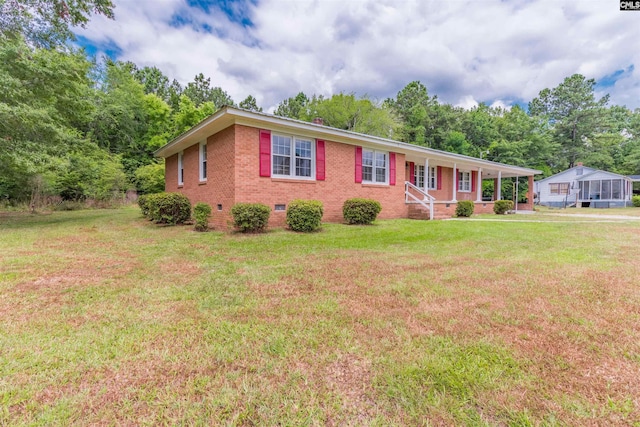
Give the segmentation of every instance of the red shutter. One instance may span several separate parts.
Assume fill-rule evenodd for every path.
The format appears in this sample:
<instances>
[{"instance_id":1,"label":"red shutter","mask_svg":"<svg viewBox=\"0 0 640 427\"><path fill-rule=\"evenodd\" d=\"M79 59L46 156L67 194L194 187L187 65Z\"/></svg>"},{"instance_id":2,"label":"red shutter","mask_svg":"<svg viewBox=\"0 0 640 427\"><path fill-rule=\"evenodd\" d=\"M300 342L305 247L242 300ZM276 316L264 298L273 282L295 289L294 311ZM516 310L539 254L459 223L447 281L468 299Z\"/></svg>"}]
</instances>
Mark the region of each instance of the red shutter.
<instances>
[{"instance_id":1,"label":"red shutter","mask_svg":"<svg viewBox=\"0 0 640 427\"><path fill-rule=\"evenodd\" d=\"M416 185L415 170L415 163L413 162L409 162L409 172L410 178L409 180L412 184Z\"/></svg>"},{"instance_id":2,"label":"red shutter","mask_svg":"<svg viewBox=\"0 0 640 427\"><path fill-rule=\"evenodd\" d=\"M476 187L477 173L476 171L472 171L471 174L471 191L474 192L476 191Z\"/></svg>"},{"instance_id":3,"label":"red shutter","mask_svg":"<svg viewBox=\"0 0 640 427\"><path fill-rule=\"evenodd\" d=\"M271 173L271 135L270 131L266 130L260 130L260 170L260 177L269 177Z\"/></svg>"},{"instance_id":4,"label":"red shutter","mask_svg":"<svg viewBox=\"0 0 640 427\"><path fill-rule=\"evenodd\" d=\"M317 140L316 145L316 180L323 181L325 180L325 140Z\"/></svg>"},{"instance_id":5,"label":"red shutter","mask_svg":"<svg viewBox=\"0 0 640 427\"><path fill-rule=\"evenodd\" d=\"M356 145L355 150L355 182L357 183L361 183L362 181L362 147Z\"/></svg>"},{"instance_id":6,"label":"red shutter","mask_svg":"<svg viewBox=\"0 0 640 427\"><path fill-rule=\"evenodd\" d=\"M390 151L389 156L389 184L392 185L396 185L396 153Z\"/></svg>"},{"instance_id":7,"label":"red shutter","mask_svg":"<svg viewBox=\"0 0 640 427\"><path fill-rule=\"evenodd\" d=\"M442 189L442 168L439 166L437 166L437 189L440 190Z\"/></svg>"},{"instance_id":8,"label":"red shutter","mask_svg":"<svg viewBox=\"0 0 640 427\"><path fill-rule=\"evenodd\" d=\"M455 187L456 191L458 191L460 187L459 186L460 171L457 168L455 171Z\"/></svg>"}]
</instances>

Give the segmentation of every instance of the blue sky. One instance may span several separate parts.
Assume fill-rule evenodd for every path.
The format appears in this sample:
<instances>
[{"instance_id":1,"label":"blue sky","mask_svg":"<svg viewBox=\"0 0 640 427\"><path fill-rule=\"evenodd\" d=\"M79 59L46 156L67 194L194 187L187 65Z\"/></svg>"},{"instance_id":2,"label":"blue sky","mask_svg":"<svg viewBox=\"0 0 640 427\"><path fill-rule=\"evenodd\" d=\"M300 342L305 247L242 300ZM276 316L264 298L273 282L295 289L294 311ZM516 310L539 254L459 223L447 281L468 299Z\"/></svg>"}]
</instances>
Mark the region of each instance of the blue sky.
<instances>
[{"instance_id":1,"label":"blue sky","mask_svg":"<svg viewBox=\"0 0 640 427\"><path fill-rule=\"evenodd\" d=\"M394 96L410 81L419 80L442 101L469 108L480 102L502 106L525 105L543 89L557 86L565 77L578 73L597 80L597 95L610 94L612 103L640 109L640 72L636 65L640 62L640 12L621 12L616 0L307 0L245 0L235 1L181 0L115 0L115 21L96 16L85 29L77 29L78 43L93 55L134 62L139 66L157 66L168 76L186 84L200 71L211 78L212 84L224 88L237 103L250 94L269 112L282 100L301 92L329 96L343 91L380 100Z\"/></svg>"}]
</instances>

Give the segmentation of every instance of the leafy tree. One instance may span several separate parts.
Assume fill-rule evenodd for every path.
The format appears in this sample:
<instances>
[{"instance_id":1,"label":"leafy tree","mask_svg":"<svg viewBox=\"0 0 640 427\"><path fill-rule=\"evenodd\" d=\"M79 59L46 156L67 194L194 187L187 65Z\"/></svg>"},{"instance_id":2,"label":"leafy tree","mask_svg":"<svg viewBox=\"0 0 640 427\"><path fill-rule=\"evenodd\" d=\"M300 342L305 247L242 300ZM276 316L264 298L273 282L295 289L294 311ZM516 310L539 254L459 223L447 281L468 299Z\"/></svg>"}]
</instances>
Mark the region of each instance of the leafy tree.
<instances>
[{"instance_id":1,"label":"leafy tree","mask_svg":"<svg viewBox=\"0 0 640 427\"><path fill-rule=\"evenodd\" d=\"M299 118L310 122L317 117L322 118L325 125L341 129L383 137L392 137L397 126L396 122L389 109L375 104L367 98L356 99L355 95L340 93L327 99L314 95L308 105L307 111Z\"/></svg>"},{"instance_id":2,"label":"leafy tree","mask_svg":"<svg viewBox=\"0 0 640 427\"><path fill-rule=\"evenodd\" d=\"M256 100L252 95L248 95L244 100L240 102L239 107L245 109L252 111L261 112L262 112L262 108L257 106Z\"/></svg>"},{"instance_id":3,"label":"leafy tree","mask_svg":"<svg viewBox=\"0 0 640 427\"><path fill-rule=\"evenodd\" d=\"M274 114L280 116L295 119L301 119L304 117L308 117L308 108L310 100L303 92L299 92L295 97L286 99L277 106Z\"/></svg>"},{"instance_id":4,"label":"leafy tree","mask_svg":"<svg viewBox=\"0 0 640 427\"><path fill-rule=\"evenodd\" d=\"M429 111L438 104L437 99L429 97L426 86L418 81L413 81L406 86L397 94L396 99L387 99L384 103L393 109L393 110L401 120L403 124L400 128L398 136L402 141L425 146L429 145L427 139L427 129L431 127Z\"/></svg>"},{"instance_id":5,"label":"leafy tree","mask_svg":"<svg viewBox=\"0 0 640 427\"><path fill-rule=\"evenodd\" d=\"M22 37L8 38L0 36L0 166L0 186L5 197L22 200L28 197L29 187L23 184L37 174L45 174L55 166L56 160L82 141L83 135L93 111L91 82L88 77L91 65L80 52L72 50L65 52L51 49L31 48Z\"/></svg>"},{"instance_id":6,"label":"leafy tree","mask_svg":"<svg viewBox=\"0 0 640 427\"><path fill-rule=\"evenodd\" d=\"M189 82L182 92L182 95L185 95L191 99L196 107L198 107L205 102L209 102L213 103L216 109L222 108L223 106L230 105L235 105L230 96L223 90L219 87L211 88L211 80L209 77L205 77L201 72L195 77L193 82Z\"/></svg>"},{"instance_id":7,"label":"leafy tree","mask_svg":"<svg viewBox=\"0 0 640 427\"><path fill-rule=\"evenodd\" d=\"M111 0L0 0L0 33L7 37L22 37L34 46L45 47L51 47L62 46L69 39L74 37L69 27L76 26L85 27L89 20L91 14L100 14L112 19L114 6Z\"/></svg>"},{"instance_id":8,"label":"leafy tree","mask_svg":"<svg viewBox=\"0 0 640 427\"><path fill-rule=\"evenodd\" d=\"M137 169L135 173L135 181L137 190L142 194L150 194L162 192L165 188L165 168L163 163L151 163Z\"/></svg>"},{"instance_id":9,"label":"leafy tree","mask_svg":"<svg viewBox=\"0 0 640 427\"><path fill-rule=\"evenodd\" d=\"M529 105L530 114L541 117L550 124L556 141L560 144L562 156L568 166L572 167L577 159L585 153L585 141L598 131L605 106L609 98L608 94L597 101L594 95L594 87L596 83L594 79L587 80L583 75L576 74L567 78L554 89L544 89L540 92L538 97L532 100Z\"/></svg>"},{"instance_id":10,"label":"leafy tree","mask_svg":"<svg viewBox=\"0 0 640 427\"><path fill-rule=\"evenodd\" d=\"M145 94L154 94L167 103L170 101L170 83L168 77L163 74L161 70L154 66L155 67L144 67L141 69L137 69L134 73L134 78L142 85Z\"/></svg>"},{"instance_id":11,"label":"leafy tree","mask_svg":"<svg viewBox=\"0 0 640 427\"><path fill-rule=\"evenodd\" d=\"M198 107L196 107L193 101L186 95L181 95L179 103L178 110L173 117L173 137L185 132L208 116L215 112L215 108L213 102L207 102L202 104Z\"/></svg>"}]
</instances>

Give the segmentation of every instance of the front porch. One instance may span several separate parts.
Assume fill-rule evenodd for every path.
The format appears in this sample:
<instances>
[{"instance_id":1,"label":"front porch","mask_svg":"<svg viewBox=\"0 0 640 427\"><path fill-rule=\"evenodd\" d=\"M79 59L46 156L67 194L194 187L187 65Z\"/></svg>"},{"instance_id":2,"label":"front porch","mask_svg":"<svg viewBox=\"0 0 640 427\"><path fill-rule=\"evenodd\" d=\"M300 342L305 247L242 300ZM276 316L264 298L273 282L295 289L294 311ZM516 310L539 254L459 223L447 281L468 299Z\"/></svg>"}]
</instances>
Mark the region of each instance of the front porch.
<instances>
[{"instance_id":1,"label":"front porch","mask_svg":"<svg viewBox=\"0 0 640 427\"><path fill-rule=\"evenodd\" d=\"M437 219L450 218L454 216L458 201L469 200L474 202L474 213L493 213L494 201L503 200L503 186L511 189L508 199L514 201L514 210L532 210L534 189L533 182L533 175L524 171L520 174L518 168L510 167L493 162L478 160L466 162L447 162L439 159L438 163L430 159L422 159L419 163L408 157L405 170L405 202L408 206L408 217L416 219ZM518 195L522 196L520 177L527 177L525 198L523 202L517 203ZM508 181L512 185L502 185ZM483 187L483 183L492 183L488 185ZM489 192L490 196L486 197Z\"/></svg>"}]
</instances>

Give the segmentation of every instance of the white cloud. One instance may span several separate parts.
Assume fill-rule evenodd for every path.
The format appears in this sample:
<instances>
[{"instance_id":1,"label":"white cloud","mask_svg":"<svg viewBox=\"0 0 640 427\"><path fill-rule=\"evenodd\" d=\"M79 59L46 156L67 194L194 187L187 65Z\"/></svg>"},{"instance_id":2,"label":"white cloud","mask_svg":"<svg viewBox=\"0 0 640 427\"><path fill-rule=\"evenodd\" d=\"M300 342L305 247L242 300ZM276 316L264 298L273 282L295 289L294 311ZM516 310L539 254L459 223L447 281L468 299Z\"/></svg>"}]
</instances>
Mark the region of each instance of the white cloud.
<instances>
[{"instance_id":1,"label":"white cloud","mask_svg":"<svg viewBox=\"0 0 640 427\"><path fill-rule=\"evenodd\" d=\"M557 86L566 76L578 73L597 80L634 64L634 69L608 88L612 102L640 108L640 50L635 48L640 37L639 13L618 11L618 3L598 0L572 1L539 0L429 1L412 0L400 1L359 0L343 1L298 1L264 0L255 5L247 2L246 9L253 26L245 28L218 10L208 14L188 6L181 0L121 0L117 2L115 22L96 16L86 29L77 32L97 43L113 42L122 50L119 59L132 61L140 66L156 65L171 78L187 83L199 72L211 77L213 85L222 87L238 102L251 93L267 109L300 91L328 95L344 91L381 99L393 96L411 80L419 80L442 101L455 104L528 102L544 88ZM198 28L205 26L212 29L210 33L187 26L176 28L169 24L176 15L189 20Z\"/></svg>"}]
</instances>

